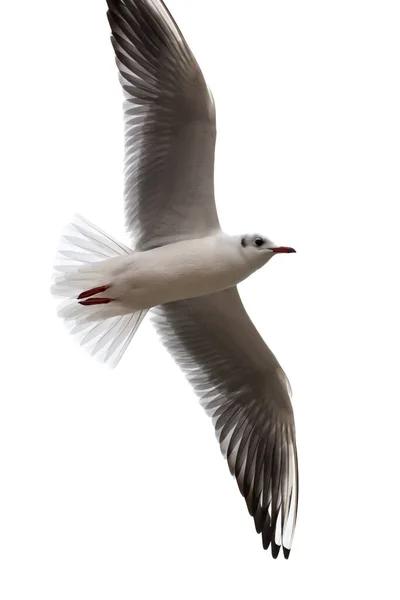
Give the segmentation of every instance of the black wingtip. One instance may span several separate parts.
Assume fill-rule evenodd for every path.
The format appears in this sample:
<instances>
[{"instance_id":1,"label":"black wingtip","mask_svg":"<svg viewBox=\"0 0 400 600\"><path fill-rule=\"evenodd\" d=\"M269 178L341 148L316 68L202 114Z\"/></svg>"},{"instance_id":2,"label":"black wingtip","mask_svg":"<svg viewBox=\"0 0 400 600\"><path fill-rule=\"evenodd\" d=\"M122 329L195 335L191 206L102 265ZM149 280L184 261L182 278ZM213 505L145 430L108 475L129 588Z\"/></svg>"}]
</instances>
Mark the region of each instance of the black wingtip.
<instances>
[{"instance_id":1,"label":"black wingtip","mask_svg":"<svg viewBox=\"0 0 400 600\"><path fill-rule=\"evenodd\" d=\"M272 539L271 542L271 550L273 558L275 559L278 557L280 550L281 546L276 544Z\"/></svg>"},{"instance_id":2,"label":"black wingtip","mask_svg":"<svg viewBox=\"0 0 400 600\"><path fill-rule=\"evenodd\" d=\"M283 550L284 558L287 559L289 558L291 549L285 548L283 545Z\"/></svg>"}]
</instances>

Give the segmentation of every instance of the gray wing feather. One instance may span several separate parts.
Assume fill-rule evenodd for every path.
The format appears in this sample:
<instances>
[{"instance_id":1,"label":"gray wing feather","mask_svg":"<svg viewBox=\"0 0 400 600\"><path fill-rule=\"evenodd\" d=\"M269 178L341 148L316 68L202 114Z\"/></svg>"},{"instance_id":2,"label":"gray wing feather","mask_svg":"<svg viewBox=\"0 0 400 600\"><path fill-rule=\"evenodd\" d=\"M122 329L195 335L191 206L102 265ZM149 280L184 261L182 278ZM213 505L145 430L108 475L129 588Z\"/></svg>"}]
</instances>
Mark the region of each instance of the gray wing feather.
<instances>
[{"instance_id":1,"label":"gray wing feather","mask_svg":"<svg viewBox=\"0 0 400 600\"><path fill-rule=\"evenodd\" d=\"M219 228L214 196L214 159L216 134L215 107L201 71L183 36L164 4L159 0L108 0L108 15L120 78L126 100L124 104L125 126L125 210L127 227L134 236L137 248L142 250L180 240L208 235Z\"/></svg>"},{"instance_id":2,"label":"gray wing feather","mask_svg":"<svg viewBox=\"0 0 400 600\"><path fill-rule=\"evenodd\" d=\"M249 512L253 516L257 532L261 533L264 548L271 546L273 557L277 556L282 545L286 559L289 555L296 522L298 494L298 474L294 419L290 398L290 387L284 372L247 315L236 288L232 288L216 294L167 304L155 309L154 321L164 343L191 383L206 411L212 418L223 453L246 501Z\"/></svg>"}]
</instances>

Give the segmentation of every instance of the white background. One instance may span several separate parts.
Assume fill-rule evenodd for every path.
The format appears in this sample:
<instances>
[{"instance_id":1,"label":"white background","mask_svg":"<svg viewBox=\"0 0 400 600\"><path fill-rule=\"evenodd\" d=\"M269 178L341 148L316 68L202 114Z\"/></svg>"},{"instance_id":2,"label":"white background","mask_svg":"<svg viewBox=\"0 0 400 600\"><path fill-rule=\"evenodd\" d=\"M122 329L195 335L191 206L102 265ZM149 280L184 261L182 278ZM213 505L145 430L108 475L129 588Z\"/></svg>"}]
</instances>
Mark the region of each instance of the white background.
<instances>
[{"instance_id":1,"label":"white background","mask_svg":"<svg viewBox=\"0 0 400 600\"><path fill-rule=\"evenodd\" d=\"M74 344L57 318L48 290L54 250L61 229L76 210L123 240L122 182L123 140L121 98L103 0L19 1L1 7L1 223L2 381L0 412L0 595L3 600L176 599L303 598L311 599L398 598L399 472L399 322L398 318L400 154L400 9L398 1L314 0L169 0L169 5L197 56L216 98L219 130L216 171L218 207L223 225L230 232L260 231L279 243L296 247L298 255L278 257L240 287L249 313L288 373L294 392L301 479L298 527L290 561L274 560L264 552L242 499L221 456L212 427L185 380L161 346L149 323L144 323L116 372L101 367Z\"/></svg>"}]
</instances>

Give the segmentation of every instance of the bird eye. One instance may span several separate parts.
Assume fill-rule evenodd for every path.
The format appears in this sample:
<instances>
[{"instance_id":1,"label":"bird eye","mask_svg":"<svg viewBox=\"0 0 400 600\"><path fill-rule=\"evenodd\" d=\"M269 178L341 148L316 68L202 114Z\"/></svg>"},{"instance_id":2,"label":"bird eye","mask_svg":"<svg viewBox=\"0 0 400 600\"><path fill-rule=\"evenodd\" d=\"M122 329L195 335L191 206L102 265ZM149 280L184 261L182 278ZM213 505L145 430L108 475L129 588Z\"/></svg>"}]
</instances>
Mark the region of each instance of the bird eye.
<instances>
[{"instance_id":1,"label":"bird eye","mask_svg":"<svg viewBox=\"0 0 400 600\"><path fill-rule=\"evenodd\" d=\"M257 247L261 247L264 243L264 241L261 237L257 237L256 239L255 237L254 243Z\"/></svg>"}]
</instances>

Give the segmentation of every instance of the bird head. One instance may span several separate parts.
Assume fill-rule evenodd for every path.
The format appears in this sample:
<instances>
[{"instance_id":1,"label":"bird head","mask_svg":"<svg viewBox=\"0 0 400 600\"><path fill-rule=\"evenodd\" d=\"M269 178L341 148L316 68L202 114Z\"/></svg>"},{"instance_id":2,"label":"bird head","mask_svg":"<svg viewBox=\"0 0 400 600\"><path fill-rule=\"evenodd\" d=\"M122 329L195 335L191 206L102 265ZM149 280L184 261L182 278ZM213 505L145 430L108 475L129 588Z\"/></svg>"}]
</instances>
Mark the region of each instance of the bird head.
<instances>
[{"instance_id":1,"label":"bird head","mask_svg":"<svg viewBox=\"0 0 400 600\"><path fill-rule=\"evenodd\" d=\"M294 248L285 246L278 246L266 237L259 234L247 234L240 237L240 243L242 248L242 252L246 254L249 259L259 263L264 264L270 260L275 254L290 253L294 253L296 252Z\"/></svg>"}]
</instances>

